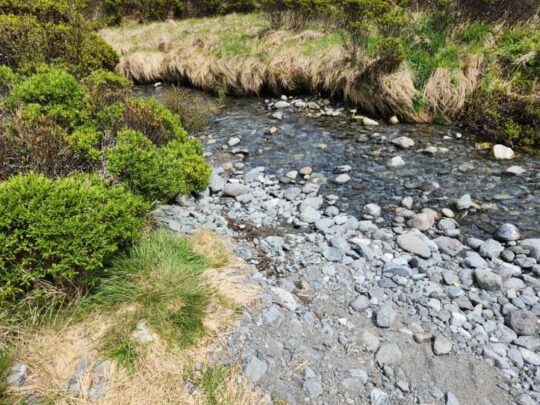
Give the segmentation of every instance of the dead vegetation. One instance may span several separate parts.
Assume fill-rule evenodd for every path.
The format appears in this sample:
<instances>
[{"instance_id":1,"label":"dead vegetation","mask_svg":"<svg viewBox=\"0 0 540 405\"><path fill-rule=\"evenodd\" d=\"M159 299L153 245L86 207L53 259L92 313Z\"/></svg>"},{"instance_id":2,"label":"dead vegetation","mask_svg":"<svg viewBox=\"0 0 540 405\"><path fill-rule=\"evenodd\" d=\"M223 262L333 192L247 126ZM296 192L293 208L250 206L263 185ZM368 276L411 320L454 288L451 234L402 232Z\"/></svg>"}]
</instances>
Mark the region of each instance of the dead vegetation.
<instances>
[{"instance_id":1,"label":"dead vegetation","mask_svg":"<svg viewBox=\"0 0 540 405\"><path fill-rule=\"evenodd\" d=\"M405 62L395 73L372 76L365 73L377 69L378 58L362 54L362 63L350 63L340 35L335 32L327 32L321 27L316 30L294 31L284 29L272 30L267 27L267 22L259 15L233 15L214 18L127 26L102 30L101 35L122 55L118 70L136 82L168 81L185 83L210 92L224 91L234 95L257 95L267 92L276 94L305 92L329 94L353 103L369 113L381 116L397 115L409 122L430 122L437 110L452 118L460 112L467 98L477 86L479 61L475 60L462 69L454 70L436 69L422 90L414 86L414 73ZM427 105L418 108L416 101L420 95Z\"/></svg>"},{"instance_id":2,"label":"dead vegetation","mask_svg":"<svg viewBox=\"0 0 540 405\"><path fill-rule=\"evenodd\" d=\"M221 340L228 331L240 307L253 304L257 299L259 292L257 287L247 282L245 264L233 254L227 243L211 232L202 231L191 237L190 242L194 250L205 255L210 267L203 275L204 281L215 290L204 319L205 336L195 345L185 348L175 346L155 334L153 340L144 344L133 373L113 360L105 376L109 382L108 393L96 403L116 405L141 404L209 404L211 397L224 404L254 405L264 403L260 395L250 388L239 367L214 366L213 362L222 349ZM20 331L17 348L14 354L14 361L29 365L30 382L19 390L11 390L9 394L11 399L24 398L30 394L56 404L90 404L87 394L91 385L91 370L80 377L81 389L77 399L68 395L65 383L73 374L79 360L85 357L94 361L104 356L101 352L103 340L122 315L120 312L133 311L131 307L120 307L113 312L97 311L81 319L74 317L62 321L62 326L56 322L31 331ZM188 389L191 384L194 388Z\"/></svg>"}]
</instances>

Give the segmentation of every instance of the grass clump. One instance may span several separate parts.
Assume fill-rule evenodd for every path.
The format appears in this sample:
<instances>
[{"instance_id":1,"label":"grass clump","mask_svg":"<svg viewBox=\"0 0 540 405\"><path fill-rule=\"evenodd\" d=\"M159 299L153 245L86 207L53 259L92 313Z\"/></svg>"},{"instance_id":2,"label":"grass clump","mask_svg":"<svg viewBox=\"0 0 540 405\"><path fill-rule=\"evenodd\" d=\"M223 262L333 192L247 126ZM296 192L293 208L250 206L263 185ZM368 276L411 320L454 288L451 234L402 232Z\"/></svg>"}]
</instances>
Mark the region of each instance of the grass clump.
<instances>
[{"instance_id":1,"label":"grass clump","mask_svg":"<svg viewBox=\"0 0 540 405\"><path fill-rule=\"evenodd\" d=\"M191 91L180 87L173 87L166 92L163 99L163 104L178 116L184 127L189 132L199 132L204 131L207 127L210 117L218 113L222 104L222 100L213 101L203 97L198 96Z\"/></svg>"},{"instance_id":2,"label":"grass clump","mask_svg":"<svg viewBox=\"0 0 540 405\"><path fill-rule=\"evenodd\" d=\"M0 185L0 302L16 300L38 286L45 284L71 294L90 284L106 262L117 252L137 239L145 224L144 215L148 208L147 204L121 187L109 187L97 176L81 176L64 178L53 181L37 174L15 176Z\"/></svg>"},{"instance_id":3,"label":"grass clump","mask_svg":"<svg viewBox=\"0 0 540 405\"><path fill-rule=\"evenodd\" d=\"M194 344L204 336L204 319L213 290L201 279L202 272L208 267L208 262L201 256L194 252L188 241L167 231L157 231L145 237L131 249L127 255L114 261L106 271L101 283L94 293L81 302L80 309L84 311L98 310L115 311L115 324L105 340L104 348L116 358L121 357L135 360L137 351L132 334L138 322L143 320L151 331L158 334L159 338L175 346L184 347ZM116 311L128 307L130 311Z\"/></svg>"}]
</instances>

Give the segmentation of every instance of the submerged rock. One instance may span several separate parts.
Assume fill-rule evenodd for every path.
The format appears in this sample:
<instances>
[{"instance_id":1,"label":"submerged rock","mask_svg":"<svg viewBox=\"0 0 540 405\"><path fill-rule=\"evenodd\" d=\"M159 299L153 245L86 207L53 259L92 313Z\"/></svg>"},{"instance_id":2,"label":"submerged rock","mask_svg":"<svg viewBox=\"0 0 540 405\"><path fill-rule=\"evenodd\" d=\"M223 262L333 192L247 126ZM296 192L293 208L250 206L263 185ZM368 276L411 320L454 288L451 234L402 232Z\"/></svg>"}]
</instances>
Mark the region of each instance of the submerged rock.
<instances>
[{"instance_id":1,"label":"submerged rock","mask_svg":"<svg viewBox=\"0 0 540 405\"><path fill-rule=\"evenodd\" d=\"M390 159L386 162L386 166L389 168L399 168L405 166L406 163L405 162L401 156L396 156Z\"/></svg>"},{"instance_id":2,"label":"submerged rock","mask_svg":"<svg viewBox=\"0 0 540 405\"><path fill-rule=\"evenodd\" d=\"M515 241L520 239L520 234L519 230L516 226L512 224L507 223L500 226L497 230L495 234L495 238L501 241L506 242L511 241Z\"/></svg>"}]
</instances>

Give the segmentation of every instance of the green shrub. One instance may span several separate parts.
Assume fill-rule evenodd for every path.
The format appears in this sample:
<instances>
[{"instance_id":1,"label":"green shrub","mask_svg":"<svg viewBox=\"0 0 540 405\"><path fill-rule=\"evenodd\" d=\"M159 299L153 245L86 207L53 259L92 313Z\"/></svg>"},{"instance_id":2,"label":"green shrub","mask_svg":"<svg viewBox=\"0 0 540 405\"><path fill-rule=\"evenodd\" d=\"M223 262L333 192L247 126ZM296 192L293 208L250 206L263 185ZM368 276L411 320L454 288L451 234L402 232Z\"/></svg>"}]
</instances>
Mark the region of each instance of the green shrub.
<instances>
[{"instance_id":1,"label":"green shrub","mask_svg":"<svg viewBox=\"0 0 540 405\"><path fill-rule=\"evenodd\" d=\"M12 300L35 288L41 283L49 283L59 288L70 290L86 286L92 278L115 253L138 238L145 224L144 217L148 205L121 187L109 187L98 176L80 176L51 180L39 174L16 175L0 185L0 300Z\"/></svg>"},{"instance_id":2,"label":"green shrub","mask_svg":"<svg viewBox=\"0 0 540 405\"><path fill-rule=\"evenodd\" d=\"M18 80L18 74L14 73L12 69L7 66L0 66L0 97L7 95L11 90L11 89Z\"/></svg>"},{"instance_id":3,"label":"green shrub","mask_svg":"<svg viewBox=\"0 0 540 405\"><path fill-rule=\"evenodd\" d=\"M128 130L118 133L116 146L106 151L107 161L107 169L129 185L132 190L143 195L150 200L169 201L180 194L186 194L198 190L202 190L207 187L210 173L210 167L200 155L200 145L194 141L172 141L163 147L158 147L142 134L138 132Z\"/></svg>"},{"instance_id":4,"label":"green shrub","mask_svg":"<svg viewBox=\"0 0 540 405\"><path fill-rule=\"evenodd\" d=\"M124 101L131 92L132 83L124 76L118 73L100 69L93 72L82 80L83 85L86 87L88 96L88 102L97 106L108 105Z\"/></svg>"},{"instance_id":5,"label":"green shrub","mask_svg":"<svg viewBox=\"0 0 540 405\"><path fill-rule=\"evenodd\" d=\"M77 2L40 0L29 2L22 0L0 0L0 64L32 73L35 66L43 63L54 64L62 66L78 76L83 76L98 68L113 69L118 62L118 57L109 45L93 31L93 26L81 12L81 3Z\"/></svg>"},{"instance_id":6,"label":"green shrub","mask_svg":"<svg viewBox=\"0 0 540 405\"><path fill-rule=\"evenodd\" d=\"M44 116L39 117L33 120L28 120L23 117L16 115L7 120L6 124L0 126L0 181L4 180L15 174L24 173L31 171L42 173L51 178L68 175L77 171L92 171L93 163L87 150L71 141L66 130L60 126L53 120Z\"/></svg>"},{"instance_id":7,"label":"green shrub","mask_svg":"<svg viewBox=\"0 0 540 405\"><path fill-rule=\"evenodd\" d=\"M0 65L5 65L14 68L30 63L39 63L45 61L46 47L45 39L46 35L44 28L34 16L28 15L23 16L5 15L0 14Z\"/></svg>"},{"instance_id":8,"label":"green shrub","mask_svg":"<svg viewBox=\"0 0 540 405\"><path fill-rule=\"evenodd\" d=\"M87 112L85 106L85 91L75 77L63 70L51 68L44 72L36 74L16 85L10 93L6 101L6 105L12 108L21 105L23 115L30 120L34 120L43 115L57 120L61 125L69 128L73 128L83 123L87 116Z\"/></svg>"},{"instance_id":9,"label":"green shrub","mask_svg":"<svg viewBox=\"0 0 540 405\"><path fill-rule=\"evenodd\" d=\"M183 141L187 139L187 135L178 117L159 102L149 99L132 98L127 101L122 119L119 123L119 129L129 129L140 132L153 142L156 146L161 146L172 140L176 139Z\"/></svg>"},{"instance_id":10,"label":"green shrub","mask_svg":"<svg viewBox=\"0 0 540 405\"><path fill-rule=\"evenodd\" d=\"M273 29L277 29L284 25L286 19L288 19L287 24L290 29L299 29L305 27L309 21L322 17L327 17L335 12L335 8L331 0L263 0L262 7L265 12L270 22Z\"/></svg>"}]
</instances>

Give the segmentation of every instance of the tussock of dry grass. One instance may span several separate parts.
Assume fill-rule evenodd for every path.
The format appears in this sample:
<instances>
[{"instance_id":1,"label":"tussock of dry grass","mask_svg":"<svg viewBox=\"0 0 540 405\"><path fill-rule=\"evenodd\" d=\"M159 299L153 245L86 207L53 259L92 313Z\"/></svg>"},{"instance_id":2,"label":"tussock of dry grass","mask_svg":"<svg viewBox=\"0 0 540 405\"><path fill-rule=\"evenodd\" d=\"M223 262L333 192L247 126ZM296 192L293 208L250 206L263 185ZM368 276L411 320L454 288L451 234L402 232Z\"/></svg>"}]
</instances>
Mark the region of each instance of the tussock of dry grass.
<instances>
[{"instance_id":1,"label":"tussock of dry grass","mask_svg":"<svg viewBox=\"0 0 540 405\"><path fill-rule=\"evenodd\" d=\"M206 257L211 266L203 275L205 281L214 288L217 294L213 295L204 323L206 336L194 346L184 349L172 346L158 338L144 345L144 353L137 361L136 371L132 374L124 368L113 365L107 374L110 384L109 392L98 404L130 405L153 404L208 404L205 391L201 387L189 393L184 382L191 377L185 373L196 364L204 368L211 367L213 360L222 350L221 339L229 330L231 323L236 317L236 308L254 303L258 297L259 289L246 281L246 265L233 254L227 243L211 232L201 230L190 238L193 249ZM15 360L28 365L31 377L31 383L18 391L11 391L12 398L22 398L29 393L37 393L43 398L51 399L55 404L87 404L91 403L86 397L89 387L89 378L81 378L82 396L76 399L69 397L64 386L66 380L71 376L78 361L85 356L94 359L101 358L99 352L104 337L109 329L115 325L115 314L96 312L81 321L69 320L61 327L54 325L21 334ZM215 389L215 394L226 403L244 405L263 404L262 397L252 389L242 375L237 366L227 371L226 377ZM117 310L130 312L131 308L126 307Z\"/></svg>"},{"instance_id":2,"label":"tussock of dry grass","mask_svg":"<svg viewBox=\"0 0 540 405\"><path fill-rule=\"evenodd\" d=\"M412 73L405 64L397 72L378 79L379 91L373 96L374 83L361 79L362 67L353 66L345 61L347 55L338 34L308 30L300 33L287 30L268 31L266 22L258 15L229 15L221 17L128 26L103 30L100 34L122 55L118 69L131 79L140 82L163 81L184 82L207 91L216 92L218 88L235 95L257 95L268 90L277 94L281 92L323 92L340 97L359 106L367 112L387 116L396 114L408 121L427 122L431 120L430 111L438 110L451 113L462 107L479 72L469 69L449 80L444 70L437 71L431 78L425 92L428 108L421 111L414 108L413 101L418 92L413 83ZM364 67L375 62L364 56Z\"/></svg>"}]
</instances>

